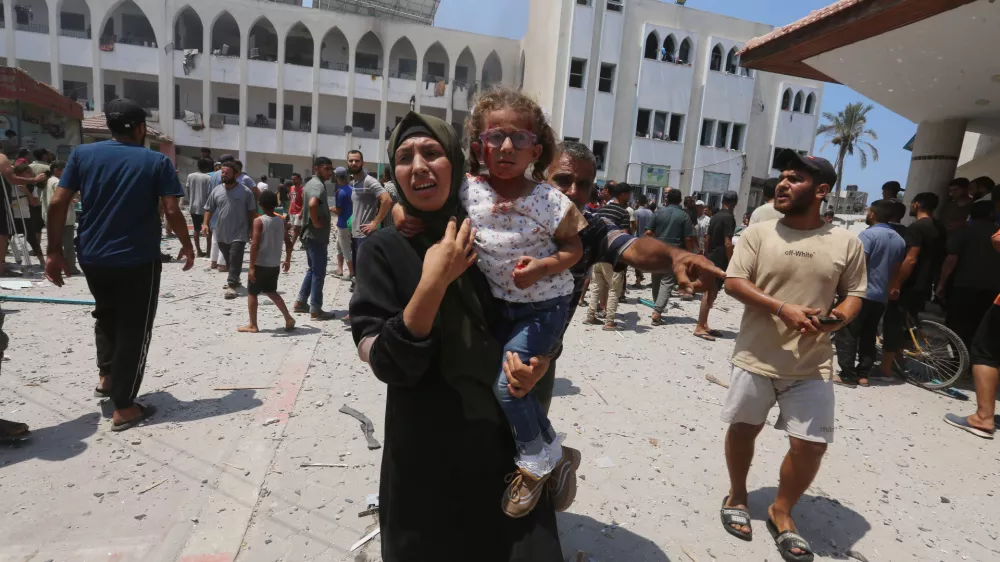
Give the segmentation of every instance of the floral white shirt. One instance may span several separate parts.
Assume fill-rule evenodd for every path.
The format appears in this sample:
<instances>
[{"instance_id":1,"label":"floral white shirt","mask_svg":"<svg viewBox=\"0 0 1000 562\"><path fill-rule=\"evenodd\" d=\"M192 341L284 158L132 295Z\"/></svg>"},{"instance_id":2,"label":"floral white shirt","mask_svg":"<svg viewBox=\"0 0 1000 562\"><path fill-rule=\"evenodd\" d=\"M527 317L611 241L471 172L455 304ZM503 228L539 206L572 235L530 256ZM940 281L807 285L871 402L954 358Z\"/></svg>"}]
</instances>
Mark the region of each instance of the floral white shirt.
<instances>
[{"instance_id":1,"label":"floral white shirt","mask_svg":"<svg viewBox=\"0 0 1000 562\"><path fill-rule=\"evenodd\" d=\"M526 289L518 289L513 282L513 273L518 257L544 258L553 255L559 249L554 235L569 212L576 210L572 202L557 189L547 184L538 184L531 194L514 200L503 199L483 177L468 175L460 190L460 200L477 232L478 266L488 279L494 296L509 302L521 303L540 302L572 294L574 287L573 274L568 270L543 278Z\"/></svg>"}]
</instances>

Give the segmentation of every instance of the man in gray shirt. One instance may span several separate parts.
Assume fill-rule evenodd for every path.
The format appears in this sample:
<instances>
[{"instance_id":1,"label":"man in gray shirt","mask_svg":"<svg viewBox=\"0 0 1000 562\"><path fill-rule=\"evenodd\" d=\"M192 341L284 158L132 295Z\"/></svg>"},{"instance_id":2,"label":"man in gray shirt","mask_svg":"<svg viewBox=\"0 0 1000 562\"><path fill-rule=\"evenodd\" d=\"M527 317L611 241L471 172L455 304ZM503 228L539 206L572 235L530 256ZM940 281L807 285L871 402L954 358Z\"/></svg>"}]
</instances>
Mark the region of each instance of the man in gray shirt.
<instances>
[{"instance_id":1,"label":"man in gray shirt","mask_svg":"<svg viewBox=\"0 0 1000 562\"><path fill-rule=\"evenodd\" d=\"M214 162L210 159L204 158L198 161L197 165L199 171L191 174L187 177L186 188L186 195L192 220L194 243L198 257L205 257L206 253L201 250L200 241L204 212L204 206L213 188L211 174ZM211 249L212 243L212 236L211 232L206 236L207 243L206 250Z\"/></svg>"},{"instance_id":2,"label":"man in gray shirt","mask_svg":"<svg viewBox=\"0 0 1000 562\"><path fill-rule=\"evenodd\" d=\"M237 182L239 171L235 163L227 162L222 165L221 172L222 184L214 188L204 205L205 212L202 227L202 234L208 235L212 217L217 216L214 231L220 249L228 264L228 277L224 295L226 299L232 299L237 296L235 288L239 286L245 250L249 237L250 228L254 219L258 216L256 201L252 190Z\"/></svg>"},{"instance_id":3,"label":"man in gray shirt","mask_svg":"<svg viewBox=\"0 0 1000 562\"><path fill-rule=\"evenodd\" d=\"M358 250L367 236L375 231L382 222L390 213L393 203L391 196L376 179L368 175L364 168L364 157L360 151L353 150L348 153L348 166L351 177L353 211L352 226L352 260L357 263Z\"/></svg>"},{"instance_id":4,"label":"man in gray shirt","mask_svg":"<svg viewBox=\"0 0 1000 562\"><path fill-rule=\"evenodd\" d=\"M314 176L304 185L302 198L303 204L303 223L301 237L305 245L307 260L307 270L293 309L295 313L309 313L314 320L332 320L335 313L322 311L323 296L331 229L331 215L326 183L330 181L333 175L332 161L325 157L317 157L314 162Z\"/></svg>"},{"instance_id":5,"label":"man in gray shirt","mask_svg":"<svg viewBox=\"0 0 1000 562\"><path fill-rule=\"evenodd\" d=\"M673 189L666 193L666 206L658 209L653 215L652 219L645 228L645 235L654 237L664 243L691 251L695 251L695 232L689 216L680 206L682 199L681 190ZM652 316L652 324L657 326L663 324L662 315L665 310L672 291L677 287L677 280L672 273L662 274L653 273L652 278L652 288L655 304Z\"/></svg>"}]
</instances>

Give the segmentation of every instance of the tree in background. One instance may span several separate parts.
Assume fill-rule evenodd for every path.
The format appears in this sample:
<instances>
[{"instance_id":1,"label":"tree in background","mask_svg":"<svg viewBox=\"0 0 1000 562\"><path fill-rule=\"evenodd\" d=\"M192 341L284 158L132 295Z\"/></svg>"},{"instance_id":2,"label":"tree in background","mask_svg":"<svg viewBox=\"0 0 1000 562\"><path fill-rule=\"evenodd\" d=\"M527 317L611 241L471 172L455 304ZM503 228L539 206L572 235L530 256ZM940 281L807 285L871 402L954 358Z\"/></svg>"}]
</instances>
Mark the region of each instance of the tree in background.
<instances>
[{"instance_id":1,"label":"tree in background","mask_svg":"<svg viewBox=\"0 0 1000 562\"><path fill-rule=\"evenodd\" d=\"M839 209L844 162L848 156L853 156L857 150L861 168L866 168L870 150L872 161L878 161L878 150L869 140L878 140L875 130L867 129L867 114L873 109L873 105L857 102L848 104L844 109L835 115L829 112L824 112L823 117L828 121L817 128L817 136L824 136L828 137L823 146L824 148L829 144L836 146L838 150L835 166L838 175L835 194L836 200L834 208L836 213Z\"/></svg>"}]
</instances>

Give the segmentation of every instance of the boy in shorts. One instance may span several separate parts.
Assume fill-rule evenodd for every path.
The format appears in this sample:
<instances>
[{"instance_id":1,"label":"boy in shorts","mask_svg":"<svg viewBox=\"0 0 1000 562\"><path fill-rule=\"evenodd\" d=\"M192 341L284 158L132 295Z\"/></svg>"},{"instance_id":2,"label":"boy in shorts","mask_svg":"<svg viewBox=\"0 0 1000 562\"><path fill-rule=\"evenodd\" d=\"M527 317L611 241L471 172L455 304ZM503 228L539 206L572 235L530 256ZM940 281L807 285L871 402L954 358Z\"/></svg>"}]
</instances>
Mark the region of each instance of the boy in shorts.
<instances>
[{"instance_id":1,"label":"boy in shorts","mask_svg":"<svg viewBox=\"0 0 1000 562\"><path fill-rule=\"evenodd\" d=\"M277 205L277 194L272 191L266 191L261 194L258 204L264 213L253 220L250 253L248 294L249 324L238 328L238 332L255 333L259 331L257 323L258 297L262 292L275 304L284 317L286 332L295 329L295 321L290 314L282 297L277 291L278 279L280 274L279 267L286 273L289 271L292 248L292 242L288 235L288 228L283 219L275 214L274 210ZM281 250L283 246L285 250L285 261L281 263Z\"/></svg>"}]
</instances>

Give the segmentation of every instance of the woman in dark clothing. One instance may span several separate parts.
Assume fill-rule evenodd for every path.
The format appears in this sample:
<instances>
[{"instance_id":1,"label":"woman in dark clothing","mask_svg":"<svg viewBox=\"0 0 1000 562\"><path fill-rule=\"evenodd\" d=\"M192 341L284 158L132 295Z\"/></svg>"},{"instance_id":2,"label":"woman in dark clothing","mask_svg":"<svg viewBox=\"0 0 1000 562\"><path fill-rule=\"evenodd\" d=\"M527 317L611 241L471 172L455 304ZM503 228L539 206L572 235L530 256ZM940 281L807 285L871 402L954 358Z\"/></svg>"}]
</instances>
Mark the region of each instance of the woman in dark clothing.
<instances>
[{"instance_id":1,"label":"woman in dark clothing","mask_svg":"<svg viewBox=\"0 0 1000 562\"><path fill-rule=\"evenodd\" d=\"M370 235L360 252L356 266L357 285L350 307L353 336L363 359L369 362L376 377L387 384L385 443L380 481L380 517L383 559L387 562L556 562L562 559L553 505L546 491L535 509L521 519L508 518L500 509L507 475L516 471L514 439L491 389L503 348L490 334L491 298L486 280L475 266L474 237L457 197L464 174L464 158L456 131L444 121L410 112L396 128L388 145L390 169L406 212L423 220L425 231L409 239L390 226ZM539 377L548 363L535 365Z\"/></svg>"}]
</instances>

